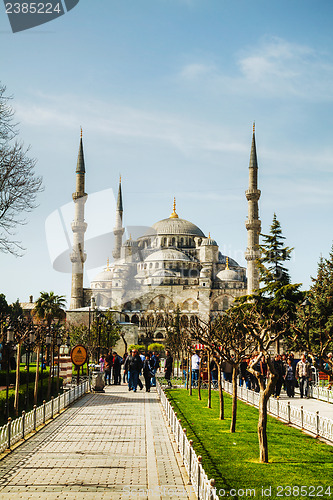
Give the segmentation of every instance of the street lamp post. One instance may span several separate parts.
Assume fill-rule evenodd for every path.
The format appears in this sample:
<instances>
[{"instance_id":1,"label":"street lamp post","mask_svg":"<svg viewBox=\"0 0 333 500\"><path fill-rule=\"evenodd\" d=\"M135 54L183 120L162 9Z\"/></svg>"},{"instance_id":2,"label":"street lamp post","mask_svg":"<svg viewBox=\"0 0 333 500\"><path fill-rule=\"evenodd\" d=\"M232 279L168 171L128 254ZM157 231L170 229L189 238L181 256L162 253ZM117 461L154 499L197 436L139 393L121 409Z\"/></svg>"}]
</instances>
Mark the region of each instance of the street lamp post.
<instances>
[{"instance_id":1,"label":"street lamp post","mask_svg":"<svg viewBox=\"0 0 333 500\"><path fill-rule=\"evenodd\" d=\"M29 332L29 336L27 339L27 360L26 358L27 366L27 374L26 385L25 404L25 408L26 412L28 410L29 400L29 378L30 358L30 349L33 345L35 341L35 335L33 326Z\"/></svg>"},{"instance_id":2,"label":"street lamp post","mask_svg":"<svg viewBox=\"0 0 333 500\"><path fill-rule=\"evenodd\" d=\"M13 343L14 339L14 333L13 328L10 324L7 329L7 341L6 345L7 349L7 360L6 381L6 392L5 413L5 417L8 421L9 415L9 378L10 364L10 360L11 344Z\"/></svg>"},{"instance_id":3,"label":"street lamp post","mask_svg":"<svg viewBox=\"0 0 333 500\"><path fill-rule=\"evenodd\" d=\"M59 394L59 382L60 364L60 347L62 343L62 340L61 335L58 334L56 339L58 350L58 356L57 373L57 394Z\"/></svg>"}]
</instances>

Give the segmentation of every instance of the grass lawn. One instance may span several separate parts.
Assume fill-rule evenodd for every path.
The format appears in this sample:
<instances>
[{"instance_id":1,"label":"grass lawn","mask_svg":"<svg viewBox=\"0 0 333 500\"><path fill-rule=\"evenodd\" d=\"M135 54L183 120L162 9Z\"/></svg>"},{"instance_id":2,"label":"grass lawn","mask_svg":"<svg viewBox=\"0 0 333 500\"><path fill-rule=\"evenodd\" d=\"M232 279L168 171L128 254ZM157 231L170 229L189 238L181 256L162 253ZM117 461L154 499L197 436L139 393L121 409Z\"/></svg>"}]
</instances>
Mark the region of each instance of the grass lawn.
<instances>
[{"instance_id":1,"label":"grass lawn","mask_svg":"<svg viewBox=\"0 0 333 500\"><path fill-rule=\"evenodd\" d=\"M202 455L203 465L209 478L215 478L217 490L222 489L219 497L248 498L268 498L275 499L289 497L294 499L309 498L333 498L333 447L304 434L300 430L292 428L272 417L268 417L268 434L269 464L260 464L259 459L259 451L257 433L258 410L239 401L238 407L236 433L232 434L229 431L231 419L231 397L225 394L225 421L220 421L218 417L219 400L217 391L212 393L212 409L207 409L207 390L202 390L202 401L198 400L197 392L194 388L192 398L185 389L167 389L167 395L178 416L182 421L182 427L186 427L188 437L193 440L193 445L198 455ZM255 494L249 491L255 488ZM262 487L267 494L263 495Z\"/></svg>"}]
</instances>

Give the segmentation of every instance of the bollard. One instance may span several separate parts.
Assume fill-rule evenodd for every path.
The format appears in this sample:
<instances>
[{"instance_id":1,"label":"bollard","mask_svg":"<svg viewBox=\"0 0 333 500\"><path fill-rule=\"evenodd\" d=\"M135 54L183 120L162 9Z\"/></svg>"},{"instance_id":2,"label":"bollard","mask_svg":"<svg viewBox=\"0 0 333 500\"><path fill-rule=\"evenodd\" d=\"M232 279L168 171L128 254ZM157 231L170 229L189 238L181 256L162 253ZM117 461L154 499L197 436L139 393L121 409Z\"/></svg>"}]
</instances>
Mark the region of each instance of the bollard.
<instances>
[{"instance_id":1,"label":"bollard","mask_svg":"<svg viewBox=\"0 0 333 500\"><path fill-rule=\"evenodd\" d=\"M199 500L200 498L200 481L201 477L200 475L201 471L200 471L202 459L202 456L198 456L198 464L197 481L197 496Z\"/></svg>"},{"instance_id":2,"label":"bollard","mask_svg":"<svg viewBox=\"0 0 333 500\"><path fill-rule=\"evenodd\" d=\"M11 444L11 426L12 420L10 416L8 419L8 423L7 427L8 431L8 438L7 449L10 450Z\"/></svg>"},{"instance_id":3,"label":"bollard","mask_svg":"<svg viewBox=\"0 0 333 500\"><path fill-rule=\"evenodd\" d=\"M33 406L34 416L34 425L33 430L36 431L36 422L37 418L36 414L37 410L37 406L35 405Z\"/></svg>"},{"instance_id":4,"label":"bollard","mask_svg":"<svg viewBox=\"0 0 333 500\"><path fill-rule=\"evenodd\" d=\"M291 421L291 410L290 403L288 400L287 406L288 422L289 425Z\"/></svg>"},{"instance_id":5,"label":"bollard","mask_svg":"<svg viewBox=\"0 0 333 500\"><path fill-rule=\"evenodd\" d=\"M320 422L319 411L317 411L316 414L316 437L319 437L319 430Z\"/></svg>"},{"instance_id":6,"label":"bollard","mask_svg":"<svg viewBox=\"0 0 333 500\"><path fill-rule=\"evenodd\" d=\"M43 404L43 424L45 424L46 416L46 402L44 399Z\"/></svg>"},{"instance_id":7,"label":"bollard","mask_svg":"<svg viewBox=\"0 0 333 500\"><path fill-rule=\"evenodd\" d=\"M192 450L193 440L190 440L189 443L190 446L189 451L189 479L188 484L191 484L192 465Z\"/></svg>"},{"instance_id":8,"label":"bollard","mask_svg":"<svg viewBox=\"0 0 333 500\"><path fill-rule=\"evenodd\" d=\"M26 438L25 437L25 412L23 409L22 414L22 439Z\"/></svg>"},{"instance_id":9,"label":"bollard","mask_svg":"<svg viewBox=\"0 0 333 500\"><path fill-rule=\"evenodd\" d=\"M303 425L303 421L304 417L303 412L303 406L301 406L301 428L303 429L304 428Z\"/></svg>"},{"instance_id":10,"label":"bollard","mask_svg":"<svg viewBox=\"0 0 333 500\"><path fill-rule=\"evenodd\" d=\"M211 478L213 479L210 479L210 487L209 500L213 500L214 499L215 487L215 479Z\"/></svg>"},{"instance_id":11,"label":"bollard","mask_svg":"<svg viewBox=\"0 0 333 500\"><path fill-rule=\"evenodd\" d=\"M53 419L54 413L54 398L52 395L51 400L51 419Z\"/></svg>"}]
</instances>

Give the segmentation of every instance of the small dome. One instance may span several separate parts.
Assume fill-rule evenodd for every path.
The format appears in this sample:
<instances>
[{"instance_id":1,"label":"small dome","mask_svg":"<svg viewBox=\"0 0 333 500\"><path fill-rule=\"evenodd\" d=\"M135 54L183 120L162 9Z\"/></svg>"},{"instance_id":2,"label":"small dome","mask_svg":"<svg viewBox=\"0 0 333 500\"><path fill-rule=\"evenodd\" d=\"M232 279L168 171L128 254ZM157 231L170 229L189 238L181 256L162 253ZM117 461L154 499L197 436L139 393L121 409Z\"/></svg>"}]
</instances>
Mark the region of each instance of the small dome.
<instances>
[{"instance_id":1,"label":"small dome","mask_svg":"<svg viewBox=\"0 0 333 500\"><path fill-rule=\"evenodd\" d=\"M92 283L99 282L105 282L112 281L113 275L113 269L109 269L111 268L107 269L106 269L97 274L92 281Z\"/></svg>"},{"instance_id":2,"label":"small dome","mask_svg":"<svg viewBox=\"0 0 333 500\"><path fill-rule=\"evenodd\" d=\"M216 241L209 237L204 239L203 240L201 244L201 246L218 246Z\"/></svg>"},{"instance_id":3,"label":"small dome","mask_svg":"<svg viewBox=\"0 0 333 500\"><path fill-rule=\"evenodd\" d=\"M127 240L126 241L123 246L126 247L133 247L138 245L137 241L133 240L131 238Z\"/></svg>"},{"instance_id":4,"label":"small dome","mask_svg":"<svg viewBox=\"0 0 333 500\"><path fill-rule=\"evenodd\" d=\"M239 280L240 278L239 273L235 270L231 270L233 269L226 268L218 273L217 276L221 281L232 281Z\"/></svg>"},{"instance_id":5,"label":"small dome","mask_svg":"<svg viewBox=\"0 0 333 500\"><path fill-rule=\"evenodd\" d=\"M148 256L145 260L145 262L150 262L157 261L161 262L166 261L191 261L191 260L188 256L183 253L179 251L174 249L168 248L169 249L164 249L154 252Z\"/></svg>"}]
</instances>

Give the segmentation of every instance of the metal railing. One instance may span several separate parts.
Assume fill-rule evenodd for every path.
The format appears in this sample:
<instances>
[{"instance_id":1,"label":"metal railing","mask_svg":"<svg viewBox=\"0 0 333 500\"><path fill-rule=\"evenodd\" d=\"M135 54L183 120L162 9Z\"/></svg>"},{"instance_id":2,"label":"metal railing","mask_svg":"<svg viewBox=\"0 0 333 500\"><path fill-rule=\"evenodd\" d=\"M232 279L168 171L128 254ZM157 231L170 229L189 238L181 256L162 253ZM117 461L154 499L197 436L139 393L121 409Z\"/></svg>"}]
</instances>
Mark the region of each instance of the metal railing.
<instances>
[{"instance_id":1,"label":"metal railing","mask_svg":"<svg viewBox=\"0 0 333 500\"><path fill-rule=\"evenodd\" d=\"M157 379L156 388L167 419L172 431L177 446L188 474L189 480L193 490L199 500L220 500L216 493L215 483L214 479L209 480L205 471L201 463L201 456L197 456L193 448L193 442L186 437L186 429L181 428L181 423L173 409Z\"/></svg>"},{"instance_id":2,"label":"metal railing","mask_svg":"<svg viewBox=\"0 0 333 500\"><path fill-rule=\"evenodd\" d=\"M319 415L319 411L315 412L316 413L304 410L303 406L299 407L293 406L289 402L283 402L278 399L269 398L267 408L269 414L287 422L287 423L298 427L313 434L317 437L321 437L333 442L333 420L329 418ZM259 406L259 393L248 389L244 385L237 388L237 393L238 399L242 400L258 408ZM232 383L224 381L223 388L225 392L232 394Z\"/></svg>"},{"instance_id":3,"label":"metal railing","mask_svg":"<svg viewBox=\"0 0 333 500\"><path fill-rule=\"evenodd\" d=\"M330 390L324 387L310 385L309 389L310 391L310 396L313 398L323 401L328 402L333 404L333 389Z\"/></svg>"},{"instance_id":4,"label":"metal railing","mask_svg":"<svg viewBox=\"0 0 333 500\"><path fill-rule=\"evenodd\" d=\"M10 449L15 444L21 440L24 440L25 436L34 431L49 420L60 414L60 411L68 406L73 402L78 399L88 391L89 387L88 381L86 381L81 384L76 386L60 395L55 398L52 397L50 401L46 402L44 401L42 405L38 407L36 405L29 413L22 412L22 416L13 420L9 417L8 423L0 428L0 453Z\"/></svg>"}]
</instances>

